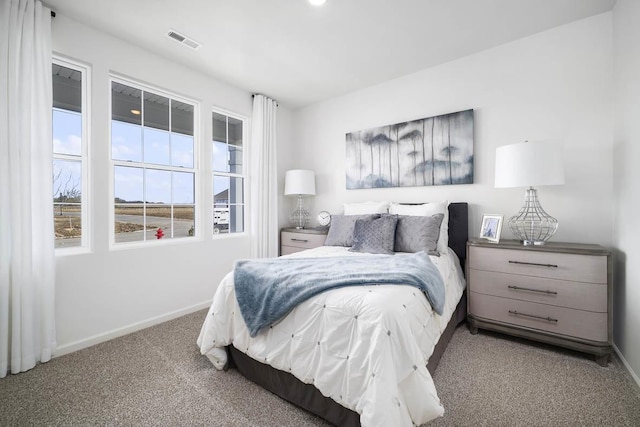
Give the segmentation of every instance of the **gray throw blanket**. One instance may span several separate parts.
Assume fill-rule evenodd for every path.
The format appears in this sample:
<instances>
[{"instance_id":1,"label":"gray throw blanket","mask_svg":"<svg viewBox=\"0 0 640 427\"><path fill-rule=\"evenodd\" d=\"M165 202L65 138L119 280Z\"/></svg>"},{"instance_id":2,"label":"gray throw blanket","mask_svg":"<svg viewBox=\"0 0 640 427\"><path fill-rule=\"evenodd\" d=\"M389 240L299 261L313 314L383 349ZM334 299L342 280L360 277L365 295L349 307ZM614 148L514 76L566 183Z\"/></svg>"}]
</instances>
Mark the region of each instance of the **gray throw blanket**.
<instances>
[{"instance_id":1,"label":"gray throw blanket","mask_svg":"<svg viewBox=\"0 0 640 427\"><path fill-rule=\"evenodd\" d=\"M252 337L287 314L300 303L324 291L345 286L358 286L376 284L402 284L414 286L422 290L436 312L442 314L445 297L443 280L438 270L424 251L413 254L378 255L355 257L285 258L246 260L236 261L234 275L236 297L244 320Z\"/></svg>"}]
</instances>

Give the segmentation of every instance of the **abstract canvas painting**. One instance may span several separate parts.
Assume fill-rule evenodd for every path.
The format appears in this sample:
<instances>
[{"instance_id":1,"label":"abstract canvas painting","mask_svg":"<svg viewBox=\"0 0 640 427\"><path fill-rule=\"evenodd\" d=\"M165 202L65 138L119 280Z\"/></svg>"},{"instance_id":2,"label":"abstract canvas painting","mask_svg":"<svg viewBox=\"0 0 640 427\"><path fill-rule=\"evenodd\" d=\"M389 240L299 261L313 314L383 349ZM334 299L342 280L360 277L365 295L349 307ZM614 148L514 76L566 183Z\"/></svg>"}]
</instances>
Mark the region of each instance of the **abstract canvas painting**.
<instances>
[{"instance_id":1,"label":"abstract canvas painting","mask_svg":"<svg viewBox=\"0 0 640 427\"><path fill-rule=\"evenodd\" d=\"M467 184L473 183L473 109L349 133L346 134L346 189Z\"/></svg>"}]
</instances>

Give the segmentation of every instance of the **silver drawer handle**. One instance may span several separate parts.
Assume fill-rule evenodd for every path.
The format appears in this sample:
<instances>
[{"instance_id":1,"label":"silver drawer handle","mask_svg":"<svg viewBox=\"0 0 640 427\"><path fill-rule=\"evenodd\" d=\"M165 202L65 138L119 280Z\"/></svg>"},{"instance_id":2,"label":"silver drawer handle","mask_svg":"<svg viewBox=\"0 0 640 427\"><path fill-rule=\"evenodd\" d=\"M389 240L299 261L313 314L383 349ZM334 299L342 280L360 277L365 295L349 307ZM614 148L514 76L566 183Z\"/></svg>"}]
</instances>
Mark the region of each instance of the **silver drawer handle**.
<instances>
[{"instance_id":1,"label":"silver drawer handle","mask_svg":"<svg viewBox=\"0 0 640 427\"><path fill-rule=\"evenodd\" d=\"M556 319L549 317L545 317L534 315L522 313L520 313L517 311L511 310L507 311L511 314L519 316L523 316L533 318L539 319L551 322L558 322L558 319Z\"/></svg>"},{"instance_id":2,"label":"silver drawer handle","mask_svg":"<svg viewBox=\"0 0 640 427\"><path fill-rule=\"evenodd\" d=\"M515 261L509 260L508 262L512 264L530 265L537 266L549 267L558 268L558 265L549 264L533 263L529 262L525 262Z\"/></svg>"},{"instance_id":3,"label":"silver drawer handle","mask_svg":"<svg viewBox=\"0 0 640 427\"><path fill-rule=\"evenodd\" d=\"M520 287L513 285L508 285L509 290L510 289L517 290L529 291L534 292L543 293L551 295L557 295L558 293L559 292L547 290L541 290L528 288Z\"/></svg>"},{"instance_id":4,"label":"silver drawer handle","mask_svg":"<svg viewBox=\"0 0 640 427\"><path fill-rule=\"evenodd\" d=\"M301 239L291 238L291 241L300 242L306 243L309 241L306 239Z\"/></svg>"}]
</instances>

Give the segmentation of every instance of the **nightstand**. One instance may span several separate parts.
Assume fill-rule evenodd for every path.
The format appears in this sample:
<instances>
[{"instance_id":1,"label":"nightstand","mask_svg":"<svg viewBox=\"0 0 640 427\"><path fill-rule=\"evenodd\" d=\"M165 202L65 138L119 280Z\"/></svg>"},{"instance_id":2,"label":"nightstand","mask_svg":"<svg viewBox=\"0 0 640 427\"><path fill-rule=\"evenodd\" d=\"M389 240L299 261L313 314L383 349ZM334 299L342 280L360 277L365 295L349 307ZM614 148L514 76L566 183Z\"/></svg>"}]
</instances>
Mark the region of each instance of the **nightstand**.
<instances>
[{"instance_id":1,"label":"nightstand","mask_svg":"<svg viewBox=\"0 0 640 427\"><path fill-rule=\"evenodd\" d=\"M328 232L328 228L311 228L307 229L283 228L281 230L280 255L285 255L321 246L324 244Z\"/></svg>"},{"instance_id":2,"label":"nightstand","mask_svg":"<svg viewBox=\"0 0 640 427\"><path fill-rule=\"evenodd\" d=\"M594 245L549 242L541 246L524 246L517 241L506 241L495 243L477 240L467 242L468 317L471 333L475 334L481 328L539 341L595 355L598 363L602 366L607 365L612 349L612 277L611 252L600 246Z\"/></svg>"}]
</instances>

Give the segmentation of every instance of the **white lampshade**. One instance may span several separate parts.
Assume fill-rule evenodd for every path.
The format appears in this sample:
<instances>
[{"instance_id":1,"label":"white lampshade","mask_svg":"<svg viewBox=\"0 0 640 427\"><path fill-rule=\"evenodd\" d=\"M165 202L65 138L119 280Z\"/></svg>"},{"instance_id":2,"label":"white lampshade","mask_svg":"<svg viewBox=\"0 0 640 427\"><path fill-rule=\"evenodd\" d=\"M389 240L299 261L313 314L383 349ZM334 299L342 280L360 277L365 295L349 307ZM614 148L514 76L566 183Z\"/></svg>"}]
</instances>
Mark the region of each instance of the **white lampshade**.
<instances>
[{"instance_id":1,"label":"white lampshade","mask_svg":"<svg viewBox=\"0 0 640 427\"><path fill-rule=\"evenodd\" d=\"M288 170L285 175L285 187L284 194L287 196L313 196L316 194L315 185L315 176L313 171L307 170Z\"/></svg>"},{"instance_id":2,"label":"white lampshade","mask_svg":"<svg viewBox=\"0 0 640 427\"><path fill-rule=\"evenodd\" d=\"M495 176L495 187L499 188L510 187L529 187L564 184L564 169L560 151L558 145L544 142L524 142L498 147L496 151Z\"/></svg>"}]
</instances>

